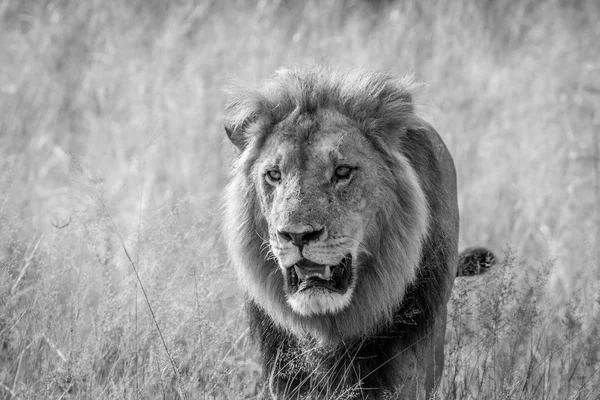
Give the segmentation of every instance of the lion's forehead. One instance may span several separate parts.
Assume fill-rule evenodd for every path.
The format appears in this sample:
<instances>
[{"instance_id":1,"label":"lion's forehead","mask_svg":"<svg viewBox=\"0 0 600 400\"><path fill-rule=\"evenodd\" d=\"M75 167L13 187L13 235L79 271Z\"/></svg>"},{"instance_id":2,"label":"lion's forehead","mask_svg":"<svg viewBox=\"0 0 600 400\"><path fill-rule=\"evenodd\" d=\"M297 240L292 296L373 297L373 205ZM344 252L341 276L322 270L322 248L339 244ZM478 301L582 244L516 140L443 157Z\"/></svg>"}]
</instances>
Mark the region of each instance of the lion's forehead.
<instances>
[{"instance_id":1,"label":"lion's forehead","mask_svg":"<svg viewBox=\"0 0 600 400\"><path fill-rule=\"evenodd\" d=\"M294 125L287 123L276 127L267 140L261 152L261 162L266 166L276 166L284 173L290 175L313 175L312 179L320 175L329 175L332 169L339 164L355 164L366 161L371 149L365 137L354 126L347 124L313 124L308 128L303 124Z\"/></svg>"}]
</instances>

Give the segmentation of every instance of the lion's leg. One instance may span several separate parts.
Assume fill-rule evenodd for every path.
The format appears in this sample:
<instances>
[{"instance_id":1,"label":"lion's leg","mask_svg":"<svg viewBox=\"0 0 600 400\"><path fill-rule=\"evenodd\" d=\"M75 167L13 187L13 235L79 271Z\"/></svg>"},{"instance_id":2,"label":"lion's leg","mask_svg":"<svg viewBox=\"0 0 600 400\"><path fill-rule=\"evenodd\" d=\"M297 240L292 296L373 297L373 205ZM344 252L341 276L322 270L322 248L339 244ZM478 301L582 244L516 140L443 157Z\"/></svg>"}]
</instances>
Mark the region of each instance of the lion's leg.
<instances>
[{"instance_id":1,"label":"lion's leg","mask_svg":"<svg viewBox=\"0 0 600 400\"><path fill-rule=\"evenodd\" d=\"M438 387L442 376L444 364L444 350L445 334L447 311L445 307L443 311L437 319L434 327L432 341L433 343L429 346L430 350L426 355L427 362L426 367L426 377L425 382L426 398L430 399L432 395Z\"/></svg>"},{"instance_id":2,"label":"lion's leg","mask_svg":"<svg viewBox=\"0 0 600 400\"><path fill-rule=\"evenodd\" d=\"M286 398L299 394L310 385L302 365L301 352L297 351L297 343L289 334L277 326L261 307L250 299L246 304L251 336L259 345L263 374L263 398L278 398L282 396Z\"/></svg>"}]
</instances>

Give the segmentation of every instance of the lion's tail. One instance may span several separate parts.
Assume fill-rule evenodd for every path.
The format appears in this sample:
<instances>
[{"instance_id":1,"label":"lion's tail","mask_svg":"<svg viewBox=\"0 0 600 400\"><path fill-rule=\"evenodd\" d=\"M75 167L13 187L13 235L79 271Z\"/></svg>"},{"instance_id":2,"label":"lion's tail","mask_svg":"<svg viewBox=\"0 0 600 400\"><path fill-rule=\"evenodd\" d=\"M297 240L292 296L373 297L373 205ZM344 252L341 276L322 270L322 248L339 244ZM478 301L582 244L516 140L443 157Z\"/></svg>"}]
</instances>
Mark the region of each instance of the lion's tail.
<instances>
[{"instance_id":1,"label":"lion's tail","mask_svg":"<svg viewBox=\"0 0 600 400\"><path fill-rule=\"evenodd\" d=\"M496 256L488 249L481 247L471 247L466 249L465 249L459 254L457 274L457 277L480 275L488 271L497 261Z\"/></svg>"}]
</instances>

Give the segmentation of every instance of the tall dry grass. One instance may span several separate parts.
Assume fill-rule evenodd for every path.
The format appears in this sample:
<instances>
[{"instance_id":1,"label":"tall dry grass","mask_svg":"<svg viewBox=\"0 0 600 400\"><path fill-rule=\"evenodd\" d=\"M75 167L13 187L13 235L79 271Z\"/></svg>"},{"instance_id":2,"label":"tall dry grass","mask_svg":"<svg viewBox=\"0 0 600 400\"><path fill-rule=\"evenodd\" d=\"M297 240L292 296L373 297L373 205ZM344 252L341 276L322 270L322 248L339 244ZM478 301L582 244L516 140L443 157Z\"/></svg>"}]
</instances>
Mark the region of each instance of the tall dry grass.
<instances>
[{"instance_id":1,"label":"tall dry grass","mask_svg":"<svg viewBox=\"0 0 600 400\"><path fill-rule=\"evenodd\" d=\"M485 243L500 252L510 246L504 264L485 279L457 281L448 331L447 362L440 398L470 399L596 399L600 394L599 327L600 291L600 46L600 8L595 0L563 1L329 1L113 1L1 0L0 5L0 375L0 399L79 398L252 398L258 391L260 369L245 330L241 299L218 236L219 194L227 179L231 150L222 133L223 88L229 75L251 80L267 77L279 66L320 62L348 67L366 67L400 74L411 71L428 84L419 100L421 112L437 127L451 150L458 168L462 245Z\"/></svg>"}]
</instances>

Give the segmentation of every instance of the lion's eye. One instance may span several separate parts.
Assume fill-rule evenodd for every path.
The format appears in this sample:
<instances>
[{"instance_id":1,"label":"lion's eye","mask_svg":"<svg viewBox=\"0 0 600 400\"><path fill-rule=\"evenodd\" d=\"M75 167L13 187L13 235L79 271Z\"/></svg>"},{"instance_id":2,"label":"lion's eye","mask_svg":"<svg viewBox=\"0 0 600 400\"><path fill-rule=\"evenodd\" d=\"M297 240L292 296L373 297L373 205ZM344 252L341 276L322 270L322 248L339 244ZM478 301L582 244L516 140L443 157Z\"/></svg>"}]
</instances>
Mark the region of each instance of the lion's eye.
<instances>
[{"instance_id":1,"label":"lion's eye","mask_svg":"<svg viewBox=\"0 0 600 400\"><path fill-rule=\"evenodd\" d=\"M277 170L269 170L271 171L267 171L266 176L268 180L272 183L278 183L281 179L281 172Z\"/></svg>"},{"instance_id":2,"label":"lion's eye","mask_svg":"<svg viewBox=\"0 0 600 400\"><path fill-rule=\"evenodd\" d=\"M344 165L341 166L338 166L335 171L335 177L338 179L347 179L351 176L352 168L348 166Z\"/></svg>"}]
</instances>

